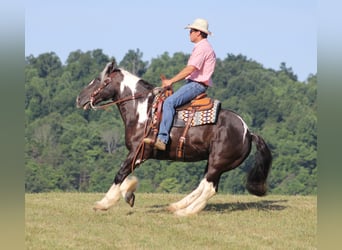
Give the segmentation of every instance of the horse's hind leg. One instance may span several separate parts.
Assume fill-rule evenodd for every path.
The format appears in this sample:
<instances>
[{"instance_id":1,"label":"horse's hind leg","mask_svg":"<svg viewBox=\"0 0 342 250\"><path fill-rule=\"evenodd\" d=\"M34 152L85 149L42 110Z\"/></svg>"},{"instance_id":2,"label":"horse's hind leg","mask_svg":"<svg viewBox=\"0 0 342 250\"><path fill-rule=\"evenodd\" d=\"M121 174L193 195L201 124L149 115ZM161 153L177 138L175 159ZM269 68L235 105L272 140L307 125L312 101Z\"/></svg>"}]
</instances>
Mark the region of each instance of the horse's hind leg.
<instances>
[{"instance_id":1,"label":"horse's hind leg","mask_svg":"<svg viewBox=\"0 0 342 250\"><path fill-rule=\"evenodd\" d=\"M181 200L175 203L173 203L168 206L168 210L172 212L174 212L180 209L182 209L188 206L195 200L200 196L204 188L205 183L204 182L205 180L203 179L200 183L198 187L192 192Z\"/></svg>"},{"instance_id":2,"label":"horse's hind leg","mask_svg":"<svg viewBox=\"0 0 342 250\"><path fill-rule=\"evenodd\" d=\"M202 189L199 196L198 196L194 199L188 205L182 209L179 209L175 211L175 215L182 216L187 216L196 214L202 210L206 206L207 202L210 198L216 194L216 190L213 182L208 182L206 178L204 178L201 182L200 186L202 186Z\"/></svg>"}]
</instances>

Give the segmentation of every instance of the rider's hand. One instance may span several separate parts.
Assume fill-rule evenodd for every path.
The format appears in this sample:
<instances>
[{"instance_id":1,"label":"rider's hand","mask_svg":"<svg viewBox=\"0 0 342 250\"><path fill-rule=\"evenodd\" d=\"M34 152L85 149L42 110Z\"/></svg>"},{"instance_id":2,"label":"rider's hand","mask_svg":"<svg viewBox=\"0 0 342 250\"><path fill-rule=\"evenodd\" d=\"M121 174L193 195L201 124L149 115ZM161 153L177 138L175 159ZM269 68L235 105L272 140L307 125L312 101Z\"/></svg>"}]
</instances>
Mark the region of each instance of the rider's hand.
<instances>
[{"instance_id":1,"label":"rider's hand","mask_svg":"<svg viewBox=\"0 0 342 250\"><path fill-rule=\"evenodd\" d=\"M173 82L169 79L163 79L162 82L162 86L163 88L170 87L171 87L171 86Z\"/></svg>"}]
</instances>

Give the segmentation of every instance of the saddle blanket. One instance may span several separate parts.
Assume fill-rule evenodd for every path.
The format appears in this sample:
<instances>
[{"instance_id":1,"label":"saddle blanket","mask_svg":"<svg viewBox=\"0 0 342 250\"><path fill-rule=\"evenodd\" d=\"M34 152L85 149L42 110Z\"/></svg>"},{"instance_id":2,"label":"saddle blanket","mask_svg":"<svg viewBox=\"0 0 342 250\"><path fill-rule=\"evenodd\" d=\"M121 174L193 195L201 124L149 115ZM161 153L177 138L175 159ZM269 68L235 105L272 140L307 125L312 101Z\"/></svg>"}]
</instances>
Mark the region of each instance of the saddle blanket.
<instances>
[{"instance_id":1,"label":"saddle blanket","mask_svg":"<svg viewBox=\"0 0 342 250\"><path fill-rule=\"evenodd\" d=\"M216 122L221 105L220 101L214 99L214 103L212 108L207 110L199 111L195 111L191 125L192 126L198 126L208 124L212 124L216 123ZM191 111L185 110L179 110L178 112L177 110L174 118L173 125L175 127L185 127L190 115Z\"/></svg>"}]
</instances>

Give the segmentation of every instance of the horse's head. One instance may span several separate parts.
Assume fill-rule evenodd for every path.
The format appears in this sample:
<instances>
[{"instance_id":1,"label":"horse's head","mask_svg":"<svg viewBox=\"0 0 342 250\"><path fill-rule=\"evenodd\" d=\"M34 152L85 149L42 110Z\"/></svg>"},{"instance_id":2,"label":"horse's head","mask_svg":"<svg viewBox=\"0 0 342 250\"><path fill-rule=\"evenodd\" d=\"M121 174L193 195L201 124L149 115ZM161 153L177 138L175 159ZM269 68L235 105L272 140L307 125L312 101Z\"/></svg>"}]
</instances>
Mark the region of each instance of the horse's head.
<instances>
[{"instance_id":1,"label":"horse's head","mask_svg":"<svg viewBox=\"0 0 342 250\"><path fill-rule=\"evenodd\" d=\"M89 109L99 103L104 101L111 100L115 99L118 92L119 92L120 84L124 77L120 69L116 68L115 62L110 62L112 63L108 63L104 69L97 78L94 79L81 91L76 100L76 104L78 108Z\"/></svg>"}]
</instances>

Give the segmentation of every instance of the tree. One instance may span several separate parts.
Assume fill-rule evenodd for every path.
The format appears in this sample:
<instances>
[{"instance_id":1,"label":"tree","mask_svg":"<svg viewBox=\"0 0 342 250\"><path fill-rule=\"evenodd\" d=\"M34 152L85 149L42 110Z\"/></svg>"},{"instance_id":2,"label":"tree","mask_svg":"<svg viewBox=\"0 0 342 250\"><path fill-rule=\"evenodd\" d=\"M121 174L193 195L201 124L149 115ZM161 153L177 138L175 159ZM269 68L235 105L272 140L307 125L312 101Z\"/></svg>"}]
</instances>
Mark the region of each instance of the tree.
<instances>
[{"instance_id":1,"label":"tree","mask_svg":"<svg viewBox=\"0 0 342 250\"><path fill-rule=\"evenodd\" d=\"M119 66L123 68L140 77L141 76L146 72L146 67L148 63L142 60L143 54L139 49L136 49L136 51L130 50L128 51L120 63Z\"/></svg>"},{"instance_id":2,"label":"tree","mask_svg":"<svg viewBox=\"0 0 342 250\"><path fill-rule=\"evenodd\" d=\"M157 58L153 58L146 72L143 76L147 81L151 83L159 86L161 81L159 76L164 75L167 77L171 77L176 74L183 68L186 66L187 61L189 57L190 56L179 52L178 53L174 53L173 58L169 56L168 52L164 52L162 55Z\"/></svg>"},{"instance_id":3,"label":"tree","mask_svg":"<svg viewBox=\"0 0 342 250\"><path fill-rule=\"evenodd\" d=\"M101 133L101 137L104 142L106 142L107 146L106 149L109 154L113 154L114 153L118 146L118 142L120 138L120 133L119 131L115 129L114 131L110 130L106 130Z\"/></svg>"},{"instance_id":4,"label":"tree","mask_svg":"<svg viewBox=\"0 0 342 250\"><path fill-rule=\"evenodd\" d=\"M294 74L292 69L291 67L287 67L285 62L282 62L280 65L280 72L279 72L280 74L283 73L288 76L291 80L296 81L298 80L298 77Z\"/></svg>"},{"instance_id":5,"label":"tree","mask_svg":"<svg viewBox=\"0 0 342 250\"><path fill-rule=\"evenodd\" d=\"M45 53L40 55L36 58L32 56L27 57L26 59L27 63L38 70L38 75L43 78L48 76L49 75L53 77L55 77L59 75L62 71L62 64L59 58L54 52L49 52L51 53Z\"/></svg>"}]
</instances>

